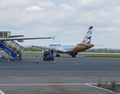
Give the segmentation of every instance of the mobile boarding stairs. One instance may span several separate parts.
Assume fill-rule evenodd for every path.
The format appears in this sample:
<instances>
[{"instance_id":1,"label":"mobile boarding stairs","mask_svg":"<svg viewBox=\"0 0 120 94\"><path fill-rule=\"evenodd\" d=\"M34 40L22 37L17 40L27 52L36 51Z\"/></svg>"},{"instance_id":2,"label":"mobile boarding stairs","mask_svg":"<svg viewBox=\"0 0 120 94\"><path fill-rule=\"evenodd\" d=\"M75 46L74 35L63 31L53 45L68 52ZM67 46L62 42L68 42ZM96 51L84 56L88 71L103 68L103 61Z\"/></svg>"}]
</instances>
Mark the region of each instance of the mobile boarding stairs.
<instances>
[{"instance_id":1,"label":"mobile boarding stairs","mask_svg":"<svg viewBox=\"0 0 120 94\"><path fill-rule=\"evenodd\" d=\"M0 41L0 48L5 52L8 54L8 58L12 59L13 60L21 60L22 58L22 52L24 48L17 43L16 41L11 40L9 41ZM11 32L5 31L0 31L0 38L6 38L10 37Z\"/></svg>"}]
</instances>

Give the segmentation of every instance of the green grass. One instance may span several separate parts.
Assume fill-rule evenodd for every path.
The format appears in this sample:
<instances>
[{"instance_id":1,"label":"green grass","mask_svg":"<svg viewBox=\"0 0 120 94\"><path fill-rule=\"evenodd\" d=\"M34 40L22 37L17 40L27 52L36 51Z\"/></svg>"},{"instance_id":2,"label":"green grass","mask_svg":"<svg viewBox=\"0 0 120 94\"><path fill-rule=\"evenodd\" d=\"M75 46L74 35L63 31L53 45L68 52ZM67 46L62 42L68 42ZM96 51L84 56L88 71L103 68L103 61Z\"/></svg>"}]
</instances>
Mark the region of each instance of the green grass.
<instances>
[{"instance_id":1,"label":"green grass","mask_svg":"<svg viewBox=\"0 0 120 94\"><path fill-rule=\"evenodd\" d=\"M120 53L101 53L89 52L83 52L79 54L82 55L83 55L87 57L105 57L116 58L120 58Z\"/></svg>"},{"instance_id":2,"label":"green grass","mask_svg":"<svg viewBox=\"0 0 120 94\"><path fill-rule=\"evenodd\" d=\"M38 51L23 51L23 54L42 54L42 52Z\"/></svg>"},{"instance_id":3,"label":"green grass","mask_svg":"<svg viewBox=\"0 0 120 94\"><path fill-rule=\"evenodd\" d=\"M90 52L80 52L79 55L82 55L86 57L102 57L115 58L120 58L120 53L104 53ZM23 51L23 54L42 54L42 52L40 51ZM5 53L2 51L0 51L0 53Z\"/></svg>"},{"instance_id":4,"label":"green grass","mask_svg":"<svg viewBox=\"0 0 120 94\"><path fill-rule=\"evenodd\" d=\"M108 82L102 83L100 81L97 85L97 87L100 87L106 89L111 90L115 92L119 92L119 89L115 80L111 81L109 84Z\"/></svg>"}]
</instances>

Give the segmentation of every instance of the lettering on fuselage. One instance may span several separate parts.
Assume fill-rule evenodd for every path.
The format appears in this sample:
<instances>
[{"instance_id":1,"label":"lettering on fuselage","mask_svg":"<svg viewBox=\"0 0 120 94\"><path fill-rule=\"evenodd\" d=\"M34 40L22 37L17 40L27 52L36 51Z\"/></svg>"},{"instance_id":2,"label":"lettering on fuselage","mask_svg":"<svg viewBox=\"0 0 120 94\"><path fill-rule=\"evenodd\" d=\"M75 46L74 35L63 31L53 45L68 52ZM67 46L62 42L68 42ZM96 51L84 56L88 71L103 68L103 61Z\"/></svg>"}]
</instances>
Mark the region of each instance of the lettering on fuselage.
<instances>
[{"instance_id":1,"label":"lettering on fuselage","mask_svg":"<svg viewBox=\"0 0 120 94\"><path fill-rule=\"evenodd\" d=\"M61 46L61 44L50 44L51 47L56 46Z\"/></svg>"}]
</instances>

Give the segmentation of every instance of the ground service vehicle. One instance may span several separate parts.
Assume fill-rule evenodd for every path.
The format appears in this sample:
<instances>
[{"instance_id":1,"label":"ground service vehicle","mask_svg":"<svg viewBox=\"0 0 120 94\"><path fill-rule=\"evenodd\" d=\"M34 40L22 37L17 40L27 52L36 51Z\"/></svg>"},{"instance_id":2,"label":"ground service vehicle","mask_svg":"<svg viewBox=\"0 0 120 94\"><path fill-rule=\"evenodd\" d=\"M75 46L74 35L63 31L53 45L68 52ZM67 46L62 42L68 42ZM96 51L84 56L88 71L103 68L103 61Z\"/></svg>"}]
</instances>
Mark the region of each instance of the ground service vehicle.
<instances>
[{"instance_id":1,"label":"ground service vehicle","mask_svg":"<svg viewBox=\"0 0 120 94\"><path fill-rule=\"evenodd\" d=\"M45 61L53 61L54 60L53 51L51 50L44 50L43 59Z\"/></svg>"}]
</instances>

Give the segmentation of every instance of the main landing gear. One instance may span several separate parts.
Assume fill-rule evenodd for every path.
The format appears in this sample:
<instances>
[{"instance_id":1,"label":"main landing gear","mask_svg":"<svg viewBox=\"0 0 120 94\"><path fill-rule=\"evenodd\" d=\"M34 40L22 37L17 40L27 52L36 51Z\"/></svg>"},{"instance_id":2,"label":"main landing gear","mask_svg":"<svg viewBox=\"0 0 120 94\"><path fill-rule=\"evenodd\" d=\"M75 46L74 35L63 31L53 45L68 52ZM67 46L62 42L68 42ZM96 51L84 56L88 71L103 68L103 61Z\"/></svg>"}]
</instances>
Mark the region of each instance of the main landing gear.
<instances>
[{"instance_id":1,"label":"main landing gear","mask_svg":"<svg viewBox=\"0 0 120 94\"><path fill-rule=\"evenodd\" d=\"M77 54L73 54L71 55L74 59L75 58Z\"/></svg>"}]
</instances>

